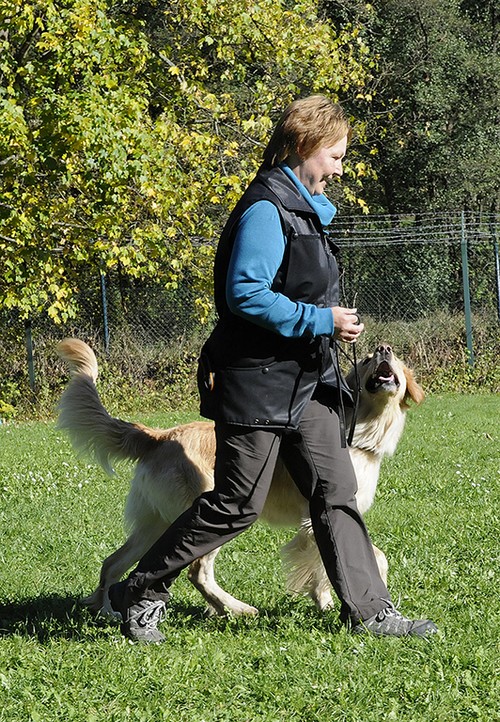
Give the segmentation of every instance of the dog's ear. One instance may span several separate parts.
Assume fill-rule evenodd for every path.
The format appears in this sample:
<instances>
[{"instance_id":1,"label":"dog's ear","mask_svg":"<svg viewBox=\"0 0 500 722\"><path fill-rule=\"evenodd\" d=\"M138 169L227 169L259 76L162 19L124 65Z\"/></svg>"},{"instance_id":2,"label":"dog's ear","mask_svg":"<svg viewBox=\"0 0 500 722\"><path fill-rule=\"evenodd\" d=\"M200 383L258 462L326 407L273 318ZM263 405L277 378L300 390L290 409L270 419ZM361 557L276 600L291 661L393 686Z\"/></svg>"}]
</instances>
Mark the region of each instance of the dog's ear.
<instances>
[{"instance_id":1,"label":"dog's ear","mask_svg":"<svg viewBox=\"0 0 500 722\"><path fill-rule=\"evenodd\" d=\"M410 406L407 403L410 399L417 404L419 404L425 399L425 393L423 389L416 380L413 371L405 365L403 365L403 369L406 380L406 391L403 399L403 403L406 407Z\"/></svg>"}]
</instances>

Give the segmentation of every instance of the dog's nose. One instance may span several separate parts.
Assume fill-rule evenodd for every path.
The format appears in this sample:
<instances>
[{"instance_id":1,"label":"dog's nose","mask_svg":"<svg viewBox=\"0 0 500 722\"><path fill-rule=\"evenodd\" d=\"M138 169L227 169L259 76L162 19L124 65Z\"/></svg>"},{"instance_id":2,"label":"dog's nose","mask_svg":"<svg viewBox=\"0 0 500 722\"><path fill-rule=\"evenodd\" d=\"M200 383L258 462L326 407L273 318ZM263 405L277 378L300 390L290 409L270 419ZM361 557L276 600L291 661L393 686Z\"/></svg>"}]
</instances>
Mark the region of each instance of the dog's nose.
<instances>
[{"instance_id":1,"label":"dog's nose","mask_svg":"<svg viewBox=\"0 0 500 722\"><path fill-rule=\"evenodd\" d=\"M384 344L382 344L377 347L376 352L384 358L389 358L392 354L392 349L390 345Z\"/></svg>"}]
</instances>

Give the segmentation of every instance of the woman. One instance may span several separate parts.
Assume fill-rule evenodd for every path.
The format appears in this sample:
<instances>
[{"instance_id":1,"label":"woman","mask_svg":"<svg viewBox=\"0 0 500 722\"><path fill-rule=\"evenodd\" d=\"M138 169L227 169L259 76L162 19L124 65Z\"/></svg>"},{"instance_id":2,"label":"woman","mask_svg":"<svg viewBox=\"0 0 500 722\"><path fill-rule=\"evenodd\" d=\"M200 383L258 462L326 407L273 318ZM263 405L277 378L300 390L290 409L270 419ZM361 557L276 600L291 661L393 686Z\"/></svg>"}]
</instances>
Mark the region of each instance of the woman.
<instances>
[{"instance_id":1,"label":"woman","mask_svg":"<svg viewBox=\"0 0 500 722\"><path fill-rule=\"evenodd\" d=\"M354 343L363 330L355 308L339 307L337 249L325 229L337 211L323 193L329 180L340 176L351 128L341 107L318 95L293 102L282 116L265 151L263 165L233 211L223 231L215 259L214 286L219 322L202 350L198 375L202 415L214 419L217 446L214 491L202 495L157 541L126 580L110 588L111 606L122 614L124 635L142 642L161 642L165 638L157 628L168 597L168 588L185 566L242 532L257 519L263 507L279 452L301 493L308 499L315 537L331 583L341 602L341 621L357 632L399 636L425 636L437 631L432 621L406 619L391 604L389 593L380 576L366 528L355 503L356 481L342 429L342 405L351 403L351 395L331 352L332 338Z\"/></svg>"}]
</instances>

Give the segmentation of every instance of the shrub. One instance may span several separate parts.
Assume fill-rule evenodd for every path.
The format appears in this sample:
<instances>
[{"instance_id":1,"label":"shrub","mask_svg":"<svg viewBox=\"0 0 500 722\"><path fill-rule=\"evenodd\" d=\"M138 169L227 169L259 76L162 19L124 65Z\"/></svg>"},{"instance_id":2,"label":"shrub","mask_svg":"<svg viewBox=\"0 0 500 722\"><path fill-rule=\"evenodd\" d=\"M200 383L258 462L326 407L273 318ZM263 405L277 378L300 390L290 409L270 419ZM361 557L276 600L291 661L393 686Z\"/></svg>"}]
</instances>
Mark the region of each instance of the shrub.
<instances>
[{"instance_id":1,"label":"shrub","mask_svg":"<svg viewBox=\"0 0 500 722\"><path fill-rule=\"evenodd\" d=\"M473 366L469 366L463 315L441 313L409 322L393 321L385 323L364 317L366 330L357 346L358 359L381 342L390 343L396 352L416 373L419 380L428 392L455 391L483 391L496 392L500 391L499 340L497 319L479 315L473 318L473 330L475 361ZM202 327L185 337L180 337L174 342L145 341L129 326L113 333L108 354L104 353L101 335L97 332L73 333L93 346L100 366L99 391L110 413L157 410L192 410L197 408L196 369L198 352L210 329ZM0 391L0 418L46 418L54 415L58 399L67 382L67 370L56 354L55 347L59 338L52 334L40 333L35 335L33 346L36 386L31 391L24 337L11 328L0 340L0 372L2 380Z\"/></svg>"}]
</instances>

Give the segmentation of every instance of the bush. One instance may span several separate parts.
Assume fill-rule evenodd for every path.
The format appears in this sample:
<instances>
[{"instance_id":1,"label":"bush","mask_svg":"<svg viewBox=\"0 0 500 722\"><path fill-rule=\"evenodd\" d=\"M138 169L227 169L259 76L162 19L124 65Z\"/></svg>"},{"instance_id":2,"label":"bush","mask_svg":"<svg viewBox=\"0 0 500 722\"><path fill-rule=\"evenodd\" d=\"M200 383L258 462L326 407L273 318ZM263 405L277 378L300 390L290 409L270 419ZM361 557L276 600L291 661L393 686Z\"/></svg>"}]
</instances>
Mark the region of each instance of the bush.
<instances>
[{"instance_id":1,"label":"bush","mask_svg":"<svg viewBox=\"0 0 500 722\"><path fill-rule=\"evenodd\" d=\"M483 391L496 392L500 391L499 340L497 319L479 315L473 318L473 331L475 363L469 366L463 314L450 316L443 313L421 318L413 322L394 321L386 323L364 318L366 330L357 346L358 359L382 341L391 344L397 354L415 371L420 382L428 392L457 391ZM209 329L201 326L188 337L182 337L168 343L146 342L128 326L111 337L109 354L104 353L101 334L89 332L79 335L96 350L100 367L99 391L107 408L113 413L164 410L192 410L197 408L196 369L197 356ZM2 380L0 391L0 418L46 418L55 415L57 402L67 382L67 370L56 354L55 347L60 338L46 333L35 335L33 346L36 386L31 390L24 336L11 328L0 340L0 372Z\"/></svg>"}]
</instances>

